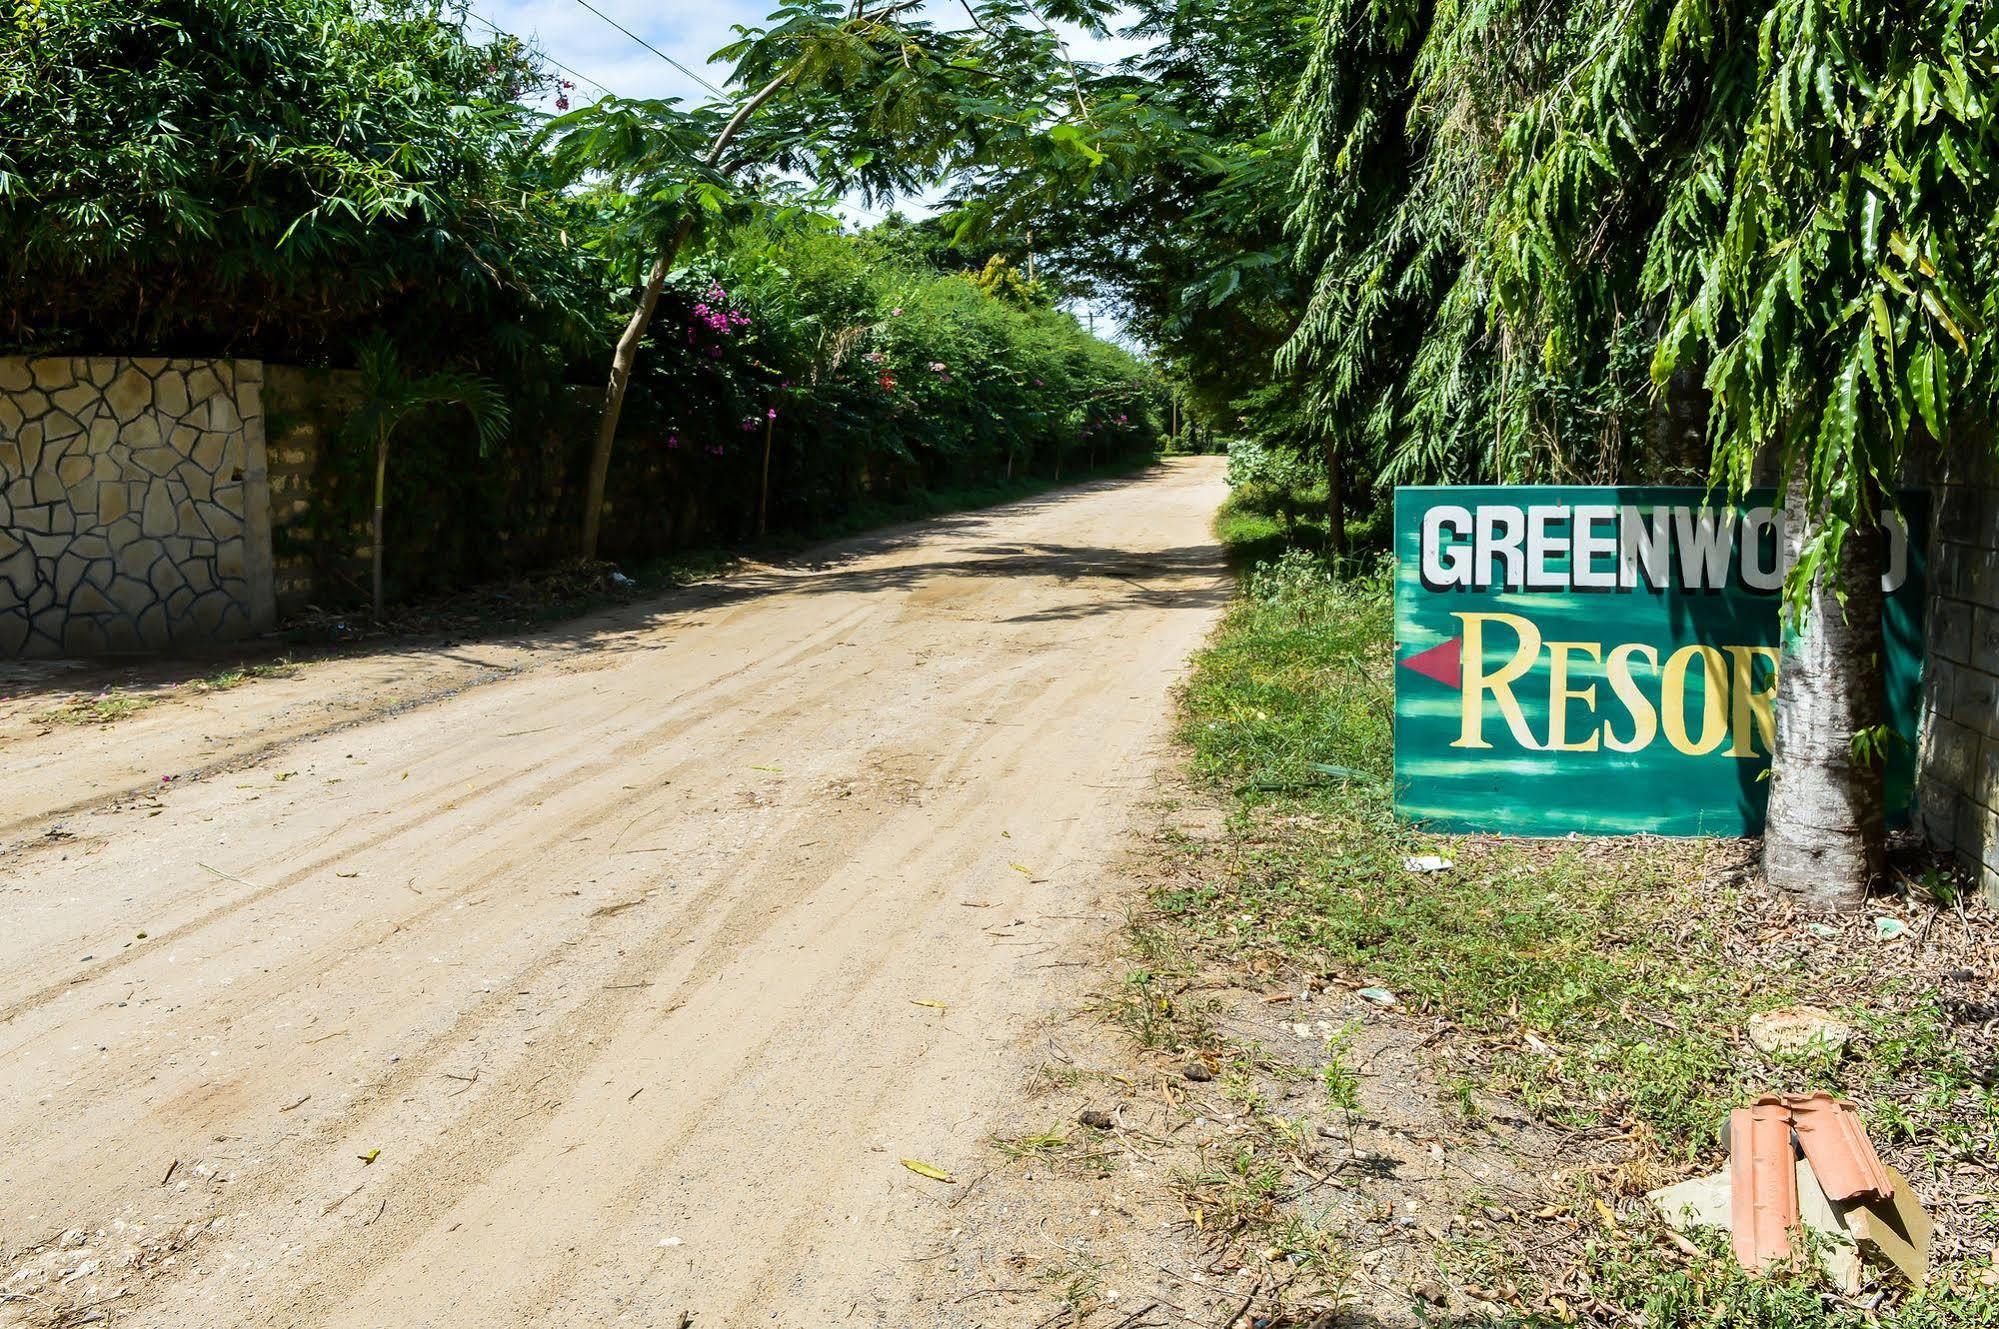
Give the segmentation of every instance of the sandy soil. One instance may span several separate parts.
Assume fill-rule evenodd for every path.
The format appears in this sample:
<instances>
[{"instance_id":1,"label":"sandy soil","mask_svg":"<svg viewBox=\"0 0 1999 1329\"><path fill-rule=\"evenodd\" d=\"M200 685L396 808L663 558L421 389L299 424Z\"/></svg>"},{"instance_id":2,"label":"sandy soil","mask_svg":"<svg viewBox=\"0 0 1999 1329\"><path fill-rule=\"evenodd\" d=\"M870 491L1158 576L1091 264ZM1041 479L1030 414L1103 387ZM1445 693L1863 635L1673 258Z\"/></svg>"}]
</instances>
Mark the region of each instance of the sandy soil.
<instances>
[{"instance_id":1,"label":"sandy soil","mask_svg":"<svg viewBox=\"0 0 1999 1329\"><path fill-rule=\"evenodd\" d=\"M902 1324L958 1189L916 1174L902 1159L970 1173L1039 1056L1031 1030L1073 1002L1106 885L1167 748L1170 688L1226 600L1227 582L1207 525L1223 490L1218 462L1197 458L1148 474L860 540L526 639L439 653L366 656L148 711L97 731L35 725L32 680L0 707L5 777L0 832L0 1284L0 1319L157 1325L682 1325Z\"/></svg>"}]
</instances>

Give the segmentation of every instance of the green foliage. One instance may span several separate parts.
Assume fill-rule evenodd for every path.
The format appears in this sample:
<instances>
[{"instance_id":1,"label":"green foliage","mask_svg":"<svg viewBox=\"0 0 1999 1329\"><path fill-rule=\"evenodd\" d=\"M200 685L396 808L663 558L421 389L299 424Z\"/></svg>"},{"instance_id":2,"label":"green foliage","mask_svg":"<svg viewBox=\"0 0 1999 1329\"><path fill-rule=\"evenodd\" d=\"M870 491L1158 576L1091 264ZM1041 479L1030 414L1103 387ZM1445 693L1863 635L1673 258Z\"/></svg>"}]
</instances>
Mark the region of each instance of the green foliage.
<instances>
[{"instance_id":1,"label":"green foliage","mask_svg":"<svg viewBox=\"0 0 1999 1329\"><path fill-rule=\"evenodd\" d=\"M1986 4L1931 0L1867 7L1836 0L1604 0L1553 9L1512 0L1434 5L1322 0L1315 51L1291 119L1301 161L1292 219L1299 262L1317 275L1311 302L1279 365L1311 374L1326 428L1370 443L1383 479L1639 479L1707 465L1707 450L1681 441L1710 437L1716 478L1739 490L1757 473L1806 475L1811 512L1826 517L1798 570L1807 577L1898 483L1906 457L1991 429L1999 142L1991 100L1999 79L1999 13Z\"/></svg>"},{"instance_id":2,"label":"green foliage","mask_svg":"<svg viewBox=\"0 0 1999 1329\"><path fill-rule=\"evenodd\" d=\"M1289 450L1273 447L1254 439L1238 439L1228 446L1226 480L1231 490L1238 492L1247 489L1280 489L1294 492L1309 489L1321 479L1310 461Z\"/></svg>"},{"instance_id":3,"label":"green foliage","mask_svg":"<svg viewBox=\"0 0 1999 1329\"><path fill-rule=\"evenodd\" d=\"M356 448L372 445L374 460L370 545L372 610L378 618L384 610L385 510L388 460L391 440L401 426L422 413L443 406L459 407L469 415L478 434L481 451L487 450L504 435L510 412L496 385L476 375L449 368L420 376L410 374L386 334L375 333L357 349L361 400L342 428L343 441Z\"/></svg>"},{"instance_id":4,"label":"green foliage","mask_svg":"<svg viewBox=\"0 0 1999 1329\"><path fill-rule=\"evenodd\" d=\"M372 443L379 438L392 436L411 418L438 407L453 406L463 409L473 423L482 449L492 449L505 435L511 411L495 383L478 375L449 369L422 375L412 375L388 336L378 333L364 340L355 351L359 377L359 407L345 419L341 434L349 443Z\"/></svg>"},{"instance_id":5,"label":"green foliage","mask_svg":"<svg viewBox=\"0 0 1999 1329\"><path fill-rule=\"evenodd\" d=\"M385 327L407 345L454 353L489 344L519 360L539 344L576 345L594 309L589 264L564 238L573 210L531 148L532 115L517 101L539 78L530 55L511 39L472 41L450 8L433 0L187 0L173 4L75 0L29 0L0 20L0 290L6 293L0 339L13 348L253 353L296 362L342 357L351 338Z\"/></svg>"},{"instance_id":6,"label":"green foliage","mask_svg":"<svg viewBox=\"0 0 1999 1329\"><path fill-rule=\"evenodd\" d=\"M296 536L330 575L345 577L384 439L395 433L382 536L406 589L431 589L570 553L549 532L575 518L593 381L638 282L663 251L683 241L636 371L611 496L616 552L637 556L740 538L754 531L769 440L771 525L811 529L872 504L1059 473L1150 451L1160 433L1157 378L1138 358L1087 335L1023 269L1033 250L1006 223L1007 207L847 238L814 211L837 193L912 191L973 165L1017 183L1017 200L1116 174L1118 116L1083 105L1059 39L1024 5L991 0L954 28L891 5L789 4L729 46L739 99L708 105L610 98L545 125L521 100L544 81L533 53L509 38L475 39L445 0L197 0L117 6L102 0L41 0L13 7L0 29L0 333L11 349L257 355L284 362L360 366L363 404L325 461L311 533ZM494 409L426 412L422 430L400 426L431 400L488 401ZM1078 22L1101 24L1094 5L1070 6Z\"/></svg>"},{"instance_id":7,"label":"green foliage","mask_svg":"<svg viewBox=\"0 0 1999 1329\"><path fill-rule=\"evenodd\" d=\"M1088 335L1067 313L1019 303L955 275L885 256L870 240L807 226L747 230L673 276L636 371L630 442L666 466L678 486L693 486L727 532L753 510L766 424L771 426L773 518L800 525L861 497L993 480L1152 451L1161 432L1157 379L1134 355Z\"/></svg>"}]
</instances>

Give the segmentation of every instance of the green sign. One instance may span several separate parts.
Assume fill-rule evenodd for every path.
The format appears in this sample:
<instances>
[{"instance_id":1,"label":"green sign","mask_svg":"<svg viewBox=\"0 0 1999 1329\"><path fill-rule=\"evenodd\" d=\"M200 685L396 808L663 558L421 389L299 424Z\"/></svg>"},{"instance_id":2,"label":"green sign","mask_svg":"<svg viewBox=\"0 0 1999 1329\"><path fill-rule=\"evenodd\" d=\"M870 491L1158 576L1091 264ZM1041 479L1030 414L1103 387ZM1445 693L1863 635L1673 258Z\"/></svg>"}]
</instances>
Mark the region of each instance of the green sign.
<instances>
[{"instance_id":1,"label":"green sign","mask_svg":"<svg viewBox=\"0 0 1999 1329\"><path fill-rule=\"evenodd\" d=\"M1436 829L1536 835L1591 834L1744 835L1762 830L1774 723L1775 674L1781 660L1782 506L1769 493L1752 493L1741 506L1719 503L1698 487L1407 487L1396 490L1396 805L1399 815ZM1888 717L1897 734L1887 774L1889 807L1905 817L1912 793L1921 670L1922 543L1890 518L1886 608ZM1921 537L1920 505L1904 501Z\"/></svg>"}]
</instances>

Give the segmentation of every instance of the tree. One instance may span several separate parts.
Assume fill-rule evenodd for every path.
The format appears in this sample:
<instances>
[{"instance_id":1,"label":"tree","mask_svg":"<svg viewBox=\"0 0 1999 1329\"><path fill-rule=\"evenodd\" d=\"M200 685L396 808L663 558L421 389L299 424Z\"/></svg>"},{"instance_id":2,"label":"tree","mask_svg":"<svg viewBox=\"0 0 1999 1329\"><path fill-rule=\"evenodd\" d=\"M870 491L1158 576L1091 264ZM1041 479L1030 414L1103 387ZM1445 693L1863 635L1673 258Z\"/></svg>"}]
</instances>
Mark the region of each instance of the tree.
<instances>
[{"instance_id":1,"label":"tree","mask_svg":"<svg viewBox=\"0 0 1999 1329\"><path fill-rule=\"evenodd\" d=\"M1517 153L1505 216L1516 310L1530 311L1557 344L1587 337L1591 302L1657 311L1652 379L1667 400L1690 371L1704 386L1718 482L1736 496L1762 475L1783 485L1791 566L1785 594L1791 644L1780 679L1765 861L1767 879L1824 907L1860 904L1885 856L1880 759L1892 737L1881 726L1880 528L1910 459L1969 442L1988 447L1994 408L1992 321L1999 308L1993 249L1999 142L1992 119L1999 78L1999 16L1989 7L1919 1L1867 8L1826 0L1651 0L1610 13L1588 13L1544 94L1511 135ZM1631 267L1602 255L1643 234L1638 282L1604 280Z\"/></svg>"},{"instance_id":2,"label":"tree","mask_svg":"<svg viewBox=\"0 0 1999 1329\"><path fill-rule=\"evenodd\" d=\"M178 4L40 0L8 7L0 37L0 344L25 350L259 355L299 363L341 358L367 329L388 328L409 346L518 345L522 335L566 349L582 339L598 280L590 257L563 239L574 214L534 147L535 115L517 100L540 79L532 55L511 37L475 43L446 4L424 0L179 0Z\"/></svg>"},{"instance_id":3,"label":"tree","mask_svg":"<svg viewBox=\"0 0 1999 1329\"><path fill-rule=\"evenodd\" d=\"M800 0L777 9L764 28L746 29L720 56L734 61L735 103L684 110L674 101L605 99L553 123L557 159L573 175L598 174L619 194L625 218L616 239L626 264L644 267L637 298L613 354L586 490L581 557L595 559L609 464L632 370L667 276L704 221L751 213L797 195L787 173L809 176L822 197L854 189L874 197L917 187L978 162L1017 161L1026 153L1046 172L1067 155L1091 171L1104 160L1071 116L1060 41L1033 9L1010 0L991 0L965 8L972 27L947 31L910 16L919 0ZM1062 16L1100 23L1101 0L1064 0ZM1090 118L1078 85L1074 116Z\"/></svg>"},{"instance_id":4,"label":"tree","mask_svg":"<svg viewBox=\"0 0 1999 1329\"><path fill-rule=\"evenodd\" d=\"M1831 0L1606 0L1553 8L1509 0L1470 8L1325 0L1295 119L1303 159L1295 220L1300 262L1319 274L1312 303L1279 364L1312 374L1329 429L1372 439L1383 477L1612 480L1679 475L1712 455L1714 482L1733 497L1764 476L1784 485L1792 563L1785 599L1791 643L1780 682L1765 864L1768 879L1824 905L1857 903L1882 865L1881 755L1895 739L1882 727L1878 528L1909 461L1952 446L1989 446L1994 413L1995 88L1999 83L1993 7L1918 0L1868 8Z\"/></svg>"},{"instance_id":5,"label":"tree","mask_svg":"<svg viewBox=\"0 0 1999 1329\"><path fill-rule=\"evenodd\" d=\"M492 381L457 369L444 369L420 376L411 376L388 337L378 334L358 346L356 355L360 376L360 403L341 428L348 440L373 447L375 459L372 490L371 559L372 612L379 621L384 610L385 491L390 440L398 428L414 416L443 405L461 406L472 418L483 450L493 445L505 432L510 411Z\"/></svg>"}]
</instances>

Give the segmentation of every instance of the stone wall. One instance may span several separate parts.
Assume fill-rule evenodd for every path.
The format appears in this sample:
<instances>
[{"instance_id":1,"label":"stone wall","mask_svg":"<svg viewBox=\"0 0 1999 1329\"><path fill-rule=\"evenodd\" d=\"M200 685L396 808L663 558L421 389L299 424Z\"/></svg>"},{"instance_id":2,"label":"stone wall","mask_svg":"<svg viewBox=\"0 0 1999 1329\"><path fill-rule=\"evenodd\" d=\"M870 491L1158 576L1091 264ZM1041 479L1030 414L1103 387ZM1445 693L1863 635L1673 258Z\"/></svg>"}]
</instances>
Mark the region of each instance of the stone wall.
<instances>
[{"instance_id":1,"label":"stone wall","mask_svg":"<svg viewBox=\"0 0 1999 1329\"><path fill-rule=\"evenodd\" d=\"M1999 902L1999 470L1988 447L1966 448L1926 478L1933 498L1924 725L1919 761L1918 822L1928 838L1975 874L1987 895Z\"/></svg>"},{"instance_id":2,"label":"stone wall","mask_svg":"<svg viewBox=\"0 0 1999 1329\"><path fill-rule=\"evenodd\" d=\"M0 357L0 658L168 650L249 635L272 626L274 608L259 361L93 357Z\"/></svg>"}]
</instances>

